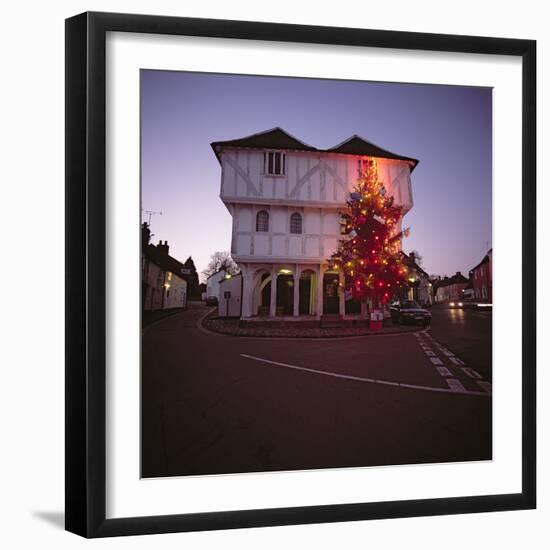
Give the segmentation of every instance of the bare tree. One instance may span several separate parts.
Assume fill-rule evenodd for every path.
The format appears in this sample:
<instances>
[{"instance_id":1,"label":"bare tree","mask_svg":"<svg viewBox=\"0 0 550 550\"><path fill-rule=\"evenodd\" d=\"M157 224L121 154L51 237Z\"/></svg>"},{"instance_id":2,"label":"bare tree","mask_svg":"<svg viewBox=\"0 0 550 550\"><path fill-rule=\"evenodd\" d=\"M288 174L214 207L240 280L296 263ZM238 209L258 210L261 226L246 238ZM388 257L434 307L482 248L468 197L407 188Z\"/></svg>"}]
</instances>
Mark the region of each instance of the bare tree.
<instances>
[{"instance_id":1,"label":"bare tree","mask_svg":"<svg viewBox=\"0 0 550 550\"><path fill-rule=\"evenodd\" d=\"M239 272L239 268L231 256L230 252L226 251L218 251L212 254L207 268L201 272L205 279L217 272L223 270L233 275Z\"/></svg>"}]
</instances>

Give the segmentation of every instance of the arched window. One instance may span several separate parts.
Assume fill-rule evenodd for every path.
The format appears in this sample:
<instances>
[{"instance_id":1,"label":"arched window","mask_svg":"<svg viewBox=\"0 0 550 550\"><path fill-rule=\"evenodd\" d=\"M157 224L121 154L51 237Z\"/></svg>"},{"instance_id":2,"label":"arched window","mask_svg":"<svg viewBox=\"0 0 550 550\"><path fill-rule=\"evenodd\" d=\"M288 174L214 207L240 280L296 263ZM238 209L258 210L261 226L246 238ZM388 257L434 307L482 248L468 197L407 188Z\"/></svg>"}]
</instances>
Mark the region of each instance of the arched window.
<instances>
[{"instance_id":1,"label":"arched window","mask_svg":"<svg viewBox=\"0 0 550 550\"><path fill-rule=\"evenodd\" d=\"M267 211L262 210L257 213L256 220L256 232L268 232L269 228L269 215Z\"/></svg>"},{"instance_id":2,"label":"arched window","mask_svg":"<svg viewBox=\"0 0 550 550\"><path fill-rule=\"evenodd\" d=\"M302 234L302 218L301 214L295 212L291 215L290 222L290 233L295 234Z\"/></svg>"}]
</instances>

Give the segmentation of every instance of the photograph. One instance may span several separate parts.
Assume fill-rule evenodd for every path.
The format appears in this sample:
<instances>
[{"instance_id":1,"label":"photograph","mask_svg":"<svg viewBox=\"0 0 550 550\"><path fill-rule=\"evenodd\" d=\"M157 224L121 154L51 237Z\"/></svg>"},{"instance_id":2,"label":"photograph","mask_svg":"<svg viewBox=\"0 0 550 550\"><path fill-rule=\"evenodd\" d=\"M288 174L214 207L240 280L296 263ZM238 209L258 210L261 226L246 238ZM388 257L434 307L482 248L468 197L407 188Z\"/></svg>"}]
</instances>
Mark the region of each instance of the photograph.
<instances>
[{"instance_id":1,"label":"photograph","mask_svg":"<svg viewBox=\"0 0 550 550\"><path fill-rule=\"evenodd\" d=\"M140 429L142 478L235 474L489 461L493 460L493 296L493 88L487 87L140 69L140 169L141 211L134 214L140 237L141 322ZM509 299L522 290L510 279Z\"/></svg>"}]
</instances>

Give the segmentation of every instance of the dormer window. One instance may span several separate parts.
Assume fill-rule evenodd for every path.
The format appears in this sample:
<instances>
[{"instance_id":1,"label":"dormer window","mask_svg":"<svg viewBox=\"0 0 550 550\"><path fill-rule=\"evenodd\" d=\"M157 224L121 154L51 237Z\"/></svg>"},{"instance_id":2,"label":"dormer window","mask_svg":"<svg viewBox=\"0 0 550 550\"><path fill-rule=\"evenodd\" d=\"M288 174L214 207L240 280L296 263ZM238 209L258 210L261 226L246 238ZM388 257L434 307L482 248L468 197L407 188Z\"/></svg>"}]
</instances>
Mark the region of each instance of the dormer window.
<instances>
[{"instance_id":1,"label":"dormer window","mask_svg":"<svg viewBox=\"0 0 550 550\"><path fill-rule=\"evenodd\" d=\"M361 158L359 159L358 160L358 170L360 177L365 173L368 167L368 163L369 159L367 158Z\"/></svg>"},{"instance_id":2,"label":"dormer window","mask_svg":"<svg viewBox=\"0 0 550 550\"><path fill-rule=\"evenodd\" d=\"M269 151L265 151L264 154L264 175L284 175L286 166L286 156L283 152Z\"/></svg>"}]
</instances>

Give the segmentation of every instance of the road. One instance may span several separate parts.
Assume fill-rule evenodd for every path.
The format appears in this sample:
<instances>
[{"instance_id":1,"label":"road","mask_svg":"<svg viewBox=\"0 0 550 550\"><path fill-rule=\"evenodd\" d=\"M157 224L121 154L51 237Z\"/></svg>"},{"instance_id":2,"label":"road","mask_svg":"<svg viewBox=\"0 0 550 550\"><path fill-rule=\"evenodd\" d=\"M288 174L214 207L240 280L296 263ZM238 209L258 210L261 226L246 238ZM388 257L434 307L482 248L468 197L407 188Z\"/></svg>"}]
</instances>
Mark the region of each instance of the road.
<instances>
[{"instance_id":1,"label":"road","mask_svg":"<svg viewBox=\"0 0 550 550\"><path fill-rule=\"evenodd\" d=\"M438 341L451 349L472 367L476 369L487 380L492 381L492 310L452 309L445 305L437 305L432 308L432 322L431 333Z\"/></svg>"},{"instance_id":2,"label":"road","mask_svg":"<svg viewBox=\"0 0 550 550\"><path fill-rule=\"evenodd\" d=\"M239 338L209 333L197 325L208 309L193 303L188 311L173 315L145 329L143 336L142 363L142 473L144 477L443 462L492 459L490 362L486 350L480 355L481 329L467 327L472 312L464 312L463 322L443 308L433 308L433 331L327 340L296 340ZM472 324L490 325L490 319L472 316Z\"/></svg>"}]
</instances>

